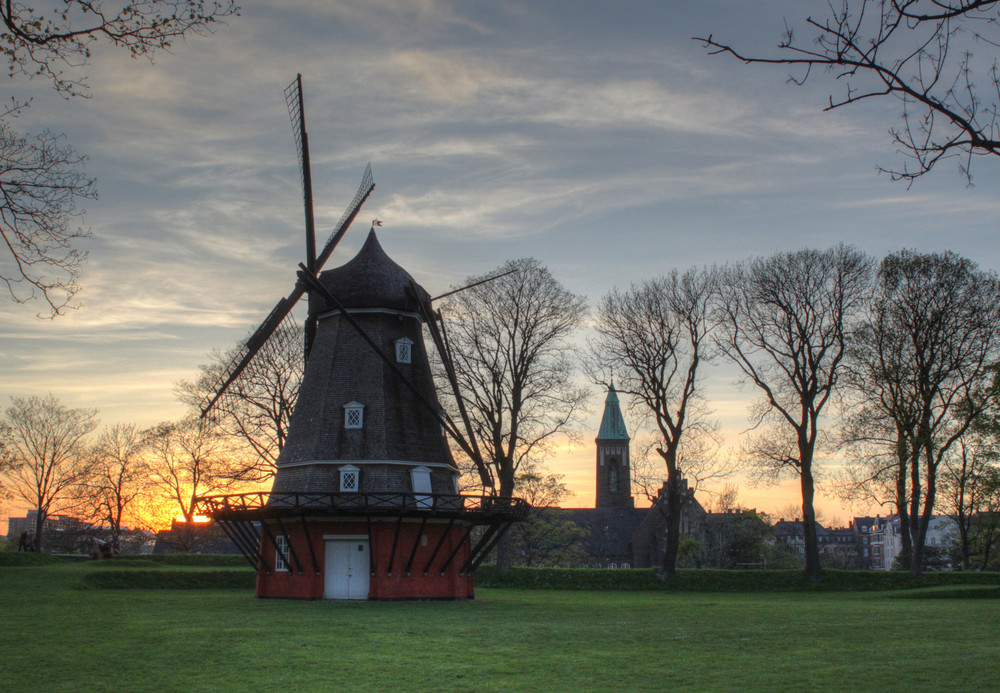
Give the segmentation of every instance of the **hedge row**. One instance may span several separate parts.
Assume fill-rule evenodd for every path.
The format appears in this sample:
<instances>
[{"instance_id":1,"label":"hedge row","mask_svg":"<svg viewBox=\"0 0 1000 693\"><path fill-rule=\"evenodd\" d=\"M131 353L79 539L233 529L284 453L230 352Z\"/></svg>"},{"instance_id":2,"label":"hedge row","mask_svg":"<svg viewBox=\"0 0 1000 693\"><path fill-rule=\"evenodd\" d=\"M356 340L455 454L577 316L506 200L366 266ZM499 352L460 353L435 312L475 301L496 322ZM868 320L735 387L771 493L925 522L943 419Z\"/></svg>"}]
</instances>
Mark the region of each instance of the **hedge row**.
<instances>
[{"instance_id":1,"label":"hedge row","mask_svg":"<svg viewBox=\"0 0 1000 693\"><path fill-rule=\"evenodd\" d=\"M94 571L83 576L83 582L86 587L97 589L243 589L252 591L255 583L255 573L249 570L173 570L157 568L152 570L138 569L115 571Z\"/></svg>"},{"instance_id":2,"label":"hedge row","mask_svg":"<svg viewBox=\"0 0 1000 693\"><path fill-rule=\"evenodd\" d=\"M222 567L250 567L245 558L240 554L207 554L185 553L170 553L166 554L122 554L113 560L124 560L122 559L152 561L164 565L191 566Z\"/></svg>"},{"instance_id":3,"label":"hedge row","mask_svg":"<svg viewBox=\"0 0 1000 693\"><path fill-rule=\"evenodd\" d=\"M105 561L109 565L120 562L127 565L140 560L146 564L154 563L158 565L193 566L216 567L249 567L246 559L240 554L209 554L174 553L170 554L121 554L111 561ZM84 562L92 560L87 554L53 554L28 552L0 551L0 567L9 566L25 566L49 564L63 562Z\"/></svg>"},{"instance_id":4,"label":"hedge row","mask_svg":"<svg viewBox=\"0 0 1000 693\"><path fill-rule=\"evenodd\" d=\"M512 568L510 572L502 575L492 566L481 566L476 573L476 585L480 587L494 587L532 589L600 590L656 590L710 592L787 592L810 591L881 591L971 584L1000 585L1000 573L947 572L929 573L915 579L905 572L827 570L821 584L813 583L799 570L681 570L673 581L662 582L657 578L655 569L611 570L538 568Z\"/></svg>"},{"instance_id":5,"label":"hedge row","mask_svg":"<svg viewBox=\"0 0 1000 693\"><path fill-rule=\"evenodd\" d=\"M0 567L14 567L23 566L46 565L60 562L60 558L51 554L28 552L0 551Z\"/></svg>"}]
</instances>

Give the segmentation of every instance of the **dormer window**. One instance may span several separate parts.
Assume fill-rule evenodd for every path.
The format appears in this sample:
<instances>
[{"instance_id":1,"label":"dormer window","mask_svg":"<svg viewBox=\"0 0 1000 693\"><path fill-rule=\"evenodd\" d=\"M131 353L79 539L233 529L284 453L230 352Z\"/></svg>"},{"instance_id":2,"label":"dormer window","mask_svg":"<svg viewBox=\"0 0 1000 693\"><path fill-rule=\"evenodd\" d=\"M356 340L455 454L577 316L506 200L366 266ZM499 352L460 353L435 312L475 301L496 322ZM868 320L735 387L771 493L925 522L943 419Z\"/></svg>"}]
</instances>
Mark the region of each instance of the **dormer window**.
<instances>
[{"instance_id":1,"label":"dormer window","mask_svg":"<svg viewBox=\"0 0 1000 693\"><path fill-rule=\"evenodd\" d=\"M359 488L359 468L353 465L345 465L340 468L340 492L357 492Z\"/></svg>"},{"instance_id":2,"label":"dormer window","mask_svg":"<svg viewBox=\"0 0 1000 693\"><path fill-rule=\"evenodd\" d=\"M399 363L407 364L411 363L412 357L412 352L413 340L404 337L399 339L395 340L394 345L395 343L396 362Z\"/></svg>"},{"instance_id":3,"label":"dormer window","mask_svg":"<svg viewBox=\"0 0 1000 693\"><path fill-rule=\"evenodd\" d=\"M431 476L431 470L424 466L421 466L410 469L412 488L418 508L428 508L433 507L433 498L429 495L432 491Z\"/></svg>"},{"instance_id":4,"label":"dormer window","mask_svg":"<svg viewBox=\"0 0 1000 693\"><path fill-rule=\"evenodd\" d=\"M363 415L364 405L353 401L344 405L345 415L345 428L350 429L361 429L363 426Z\"/></svg>"}]
</instances>

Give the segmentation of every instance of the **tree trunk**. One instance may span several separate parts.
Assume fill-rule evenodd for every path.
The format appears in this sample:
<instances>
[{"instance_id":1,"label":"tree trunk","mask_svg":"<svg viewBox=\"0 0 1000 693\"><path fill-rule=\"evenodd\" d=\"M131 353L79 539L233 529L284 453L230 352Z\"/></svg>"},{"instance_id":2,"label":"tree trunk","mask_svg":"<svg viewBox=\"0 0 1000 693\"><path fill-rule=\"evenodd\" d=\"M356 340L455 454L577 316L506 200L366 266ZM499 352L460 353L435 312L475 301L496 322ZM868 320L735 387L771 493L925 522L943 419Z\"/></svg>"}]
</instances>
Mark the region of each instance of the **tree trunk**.
<instances>
[{"instance_id":1,"label":"tree trunk","mask_svg":"<svg viewBox=\"0 0 1000 693\"><path fill-rule=\"evenodd\" d=\"M670 580L676 576L676 565L679 547L680 525L680 503L676 493L670 490L668 502L670 506L666 513L666 539L664 553L661 564L657 572L658 578L662 581Z\"/></svg>"},{"instance_id":2,"label":"tree trunk","mask_svg":"<svg viewBox=\"0 0 1000 693\"><path fill-rule=\"evenodd\" d=\"M803 526L805 549L805 571L807 578L814 582L821 582L823 577L819 554L819 548L814 503L814 481L811 469L811 454L807 453L800 456L801 464L800 474L803 516Z\"/></svg>"},{"instance_id":3,"label":"tree trunk","mask_svg":"<svg viewBox=\"0 0 1000 693\"><path fill-rule=\"evenodd\" d=\"M666 497L659 501L659 509L666 519L665 546L661 564L656 574L661 581L666 581L676 576L676 565L679 548L680 525L683 508L682 485L680 476L676 463L676 449L671 447L666 450L658 449L658 453L663 457L667 467L668 475L666 487Z\"/></svg>"},{"instance_id":4,"label":"tree trunk","mask_svg":"<svg viewBox=\"0 0 1000 693\"><path fill-rule=\"evenodd\" d=\"M39 554L42 550L42 534L45 522L47 518L47 513L40 508L37 511L35 523L35 532L33 542L33 551Z\"/></svg>"},{"instance_id":5,"label":"tree trunk","mask_svg":"<svg viewBox=\"0 0 1000 693\"><path fill-rule=\"evenodd\" d=\"M506 574L510 572L511 566L511 544L509 534L505 532L503 536L499 539L496 545L496 567L499 573ZM501 467L499 496L503 499L512 499L514 490L514 480L513 465L509 463Z\"/></svg>"}]
</instances>

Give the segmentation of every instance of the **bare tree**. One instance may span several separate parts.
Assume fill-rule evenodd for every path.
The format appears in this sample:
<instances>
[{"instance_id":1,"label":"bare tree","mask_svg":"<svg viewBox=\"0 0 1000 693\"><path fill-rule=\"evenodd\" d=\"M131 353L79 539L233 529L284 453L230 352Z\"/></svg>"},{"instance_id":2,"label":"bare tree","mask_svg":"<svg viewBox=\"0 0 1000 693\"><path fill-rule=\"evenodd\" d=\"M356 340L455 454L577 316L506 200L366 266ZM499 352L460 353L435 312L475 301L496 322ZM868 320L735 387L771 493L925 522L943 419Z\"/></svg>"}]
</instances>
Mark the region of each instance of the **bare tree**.
<instances>
[{"instance_id":1,"label":"bare tree","mask_svg":"<svg viewBox=\"0 0 1000 693\"><path fill-rule=\"evenodd\" d=\"M770 257L751 260L728 268L720 285L718 346L763 396L751 413L753 427L764 431L751 439L745 451L758 469L773 478L790 471L800 477L807 577L816 581L822 578L816 529L814 463L820 431L820 416L833 395L854 324L869 289L872 261L854 248L840 245L825 251L811 250L778 253Z\"/></svg>"},{"instance_id":2,"label":"bare tree","mask_svg":"<svg viewBox=\"0 0 1000 693\"><path fill-rule=\"evenodd\" d=\"M37 134L17 133L9 121L31 103L12 101L0 114L0 227L6 251L0 269L0 281L4 282L12 299L20 303L40 297L48 306L39 316L54 317L70 306L79 288L77 278L88 253L79 249L79 241L90 236L90 231L76 225L85 211L77 207L81 200L96 198L95 180L82 170L85 159L64 142L62 136L47 130ZM9 76L42 77L65 97L87 95L86 77L80 73L89 62L94 46L102 41L124 49L134 58L152 58L159 50L168 49L177 38L211 32L215 25L239 11L233 1L209 2L202 0L144 0L108 3L101 0L64 0L58 3L28 3L0 1L0 49L7 61Z\"/></svg>"},{"instance_id":3,"label":"bare tree","mask_svg":"<svg viewBox=\"0 0 1000 693\"><path fill-rule=\"evenodd\" d=\"M240 11L232 0L209 2L203 0L138 0L108 3L101 0L64 0L55 7L7 0L0 2L0 15L3 25L0 41L11 75L21 74L29 78L41 77L50 81L57 91L68 96L81 95L87 92L86 78L73 75L89 63L95 44L102 41L126 50L132 58L145 57L151 60L158 51L170 48L175 41L190 35L210 33L215 25Z\"/></svg>"},{"instance_id":4,"label":"bare tree","mask_svg":"<svg viewBox=\"0 0 1000 693\"><path fill-rule=\"evenodd\" d=\"M177 537L182 550L191 550L196 537L192 529L196 520L197 497L227 490L233 485L228 446L225 440L208 420L192 417L179 422L162 423L145 432L145 441L148 451L149 481L159 492L168 508L172 509L172 517L183 518L184 526L181 537Z\"/></svg>"},{"instance_id":5,"label":"bare tree","mask_svg":"<svg viewBox=\"0 0 1000 693\"><path fill-rule=\"evenodd\" d=\"M6 409L0 427L0 445L6 464L4 474L13 495L37 511L34 533L35 552L42 550L42 534L47 517L72 497L71 491L86 480L91 469L85 443L87 437L97 426L97 409L73 409L66 407L50 394L44 398L36 397L13 397L11 406Z\"/></svg>"},{"instance_id":6,"label":"bare tree","mask_svg":"<svg viewBox=\"0 0 1000 693\"><path fill-rule=\"evenodd\" d=\"M974 436L961 438L945 460L940 475L940 490L938 508L952 518L959 530L958 550L962 568L967 571L972 567L971 562L978 515L989 508L993 479L997 474L995 451L989 449L982 437Z\"/></svg>"},{"instance_id":7,"label":"bare tree","mask_svg":"<svg viewBox=\"0 0 1000 693\"><path fill-rule=\"evenodd\" d=\"M843 0L829 3L827 17L806 19L804 38L790 25L778 45L782 56L764 57L749 55L712 37L698 38L712 54L727 53L747 63L775 64L801 67L803 71L789 80L800 85L810 77L814 68L832 76L845 86L839 95L831 95L825 111L885 96L900 101L902 124L889 132L906 157L901 168L885 169L893 179L911 182L945 158L959 157L962 172L971 183L972 156L1000 156L1000 125L997 120L1000 103L1000 75L994 49L1000 44L1000 3L993 0Z\"/></svg>"},{"instance_id":8,"label":"bare tree","mask_svg":"<svg viewBox=\"0 0 1000 693\"><path fill-rule=\"evenodd\" d=\"M574 385L575 351L569 339L586 315L585 299L566 290L539 261L529 258L506 262L498 271L478 277L471 277L465 282L470 285L503 272L511 273L452 295L441 310L452 351L458 383L464 396L474 432L480 443L492 486L485 490L509 499L514 493L516 476L524 463L542 461L557 435L568 432L587 396L586 390ZM503 570L509 566L506 541L498 545L498 567Z\"/></svg>"},{"instance_id":9,"label":"bare tree","mask_svg":"<svg viewBox=\"0 0 1000 693\"><path fill-rule=\"evenodd\" d=\"M62 142L62 136L46 131L34 136L24 136L13 131L8 123L0 119L0 230L9 259L0 266L0 277L12 298L20 303L39 297L45 301L49 317L54 317L70 304L78 290L77 277L87 254L75 247L78 241L89 236L90 232L76 226L76 221L84 212L77 207L78 200L97 197L93 179L86 176L82 170L83 158Z\"/></svg>"},{"instance_id":10,"label":"bare tree","mask_svg":"<svg viewBox=\"0 0 1000 693\"><path fill-rule=\"evenodd\" d=\"M686 489L680 464L680 451L688 439L708 430L709 424L699 405L697 386L700 365L711 355L712 305L718 274L713 270L689 270L681 275L675 271L664 277L643 282L625 291L613 290L601 300L597 315L596 336L591 345L593 368L596 376L615 374L618 391L630 397L657 430L656 450L667 470L666 491L657 497L656 506L666 519L666 544L658 574L664 580L675 576L680 536L680 528ZM692 473L696 473L699 460L688 458Z\"/></svg>"},{"instance_id":11,"label":"bare tree","mask_svg":"<svg viewBox=\"0 0 1000 693\"><path fill-rule=\"evenodd\" d=\"M303 331L300 324L286 321L278 327L249 365L231 385L212 408L212 420L223 433L246 444L252 452L243 466L234 466L231 471L235 479L241 481L260 482L272 478L276 471L276 460L284 445L304 371L304 362L302 353ZM180 382L177 387L180 400L193 407L200 407L205 395L215 390L220 372L233 360L238 347L225 354L215 353L212 362L199 367L201 374L197 380Z\"/></svg>"},{"instance_id":12,"label":"bare tree","mask_svg":"<svg viewBox=\"0 0 1000 693\"><path fill-rule=\"evenodd\" d=\"M936 501L938 473L950 450L987 408L995 406L1000 390L991 384L989 369L1000 356L1000 339L995 328L1000 321L1000 282L994 273L979 270L974 263L951 252L940 254L923 254L905 250L885 257L880 266L866 324L852 356L852 383L856 398L854 416L865 420L857 439L880 453L879 462L869 468L868 475L875 484L890 488L902 526L903 555L913 575L922 572L924 542Z\"/></svg>"},{"instance_id":13,"label":"bare tree","mask_svg":"<svg viewBox=\"0 0 1000 693\"><path fill-rule=\"evenodd\" d=\"M558 507L575 494L563 483L564 475L549 473L543 466L528 462L522 467L516 477L515 492L532 506L527 520L513 525L509 531L512 562L518 565L529 567L552 566L570 567L586 561L586 554L581 544L589 532L561 514Z\"/></svg>"},{"instance_id":14,"label":"bare tree","mask_svg":"<svg viewBox=\"0 0 1000 693\"><path fill-rule=\"evenodd\" d=\"M148 491L150 470L144 457L146 441L141 430L133 424L117 424L103 429L91 449L92 472L81 491L89 516L98 522L107 524L111 531L114 543L119 543L125 520L136 500Z\"/></svg>"}]
</instances>

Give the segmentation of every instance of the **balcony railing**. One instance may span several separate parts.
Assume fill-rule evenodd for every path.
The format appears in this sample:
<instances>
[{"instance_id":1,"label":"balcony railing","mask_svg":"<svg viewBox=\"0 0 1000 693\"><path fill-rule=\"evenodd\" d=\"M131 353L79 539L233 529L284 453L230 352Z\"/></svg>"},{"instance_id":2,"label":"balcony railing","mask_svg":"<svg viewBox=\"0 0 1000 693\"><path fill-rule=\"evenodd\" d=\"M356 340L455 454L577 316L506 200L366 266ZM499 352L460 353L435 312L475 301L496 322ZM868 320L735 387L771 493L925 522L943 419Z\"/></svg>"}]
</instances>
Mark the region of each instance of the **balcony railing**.
<instances>
[{"instance_id":1,"label":"balcony railing","mask_svg":"<svg viewBox=\"0 0 1000 693\"><path fill-rule=\"evenodd\" d=\"M263 519L274 517L315 515L320 516L426 516L465 519L477 523L502 519L514 521L525 519L530 509L529 503L519 498L503 498L489 495L475 496L454 494L398 493L379 492L375 493L342 492L326 493L291 492L276 493L254 492L200 497L197 501L198 512L218 520Z\"/></svg>"}]
</instances>

